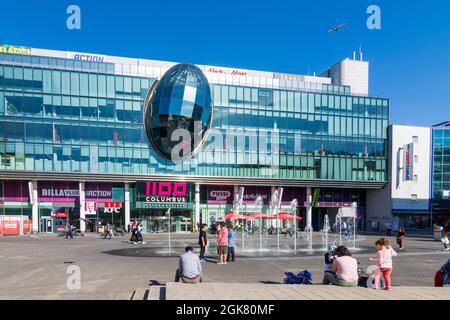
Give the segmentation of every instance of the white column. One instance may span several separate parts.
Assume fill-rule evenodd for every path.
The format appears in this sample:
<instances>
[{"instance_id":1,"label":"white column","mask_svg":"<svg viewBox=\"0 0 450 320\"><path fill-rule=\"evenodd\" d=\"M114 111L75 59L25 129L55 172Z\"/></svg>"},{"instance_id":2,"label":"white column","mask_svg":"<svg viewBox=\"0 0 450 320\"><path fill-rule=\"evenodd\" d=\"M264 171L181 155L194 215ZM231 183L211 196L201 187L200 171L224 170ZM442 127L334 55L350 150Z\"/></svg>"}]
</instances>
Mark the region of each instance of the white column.
<instances>
[{"instance_id":1,"label":"white column","mask_svg":"<svg viewBox=\"0 0 450 320\"><path fill-rule=\"evenodd\" d=\"M129 225L131 221L130 206L130 198L129 183L125 183L124 186L125 193L124 195L125 205L124 203L125 213L125 230L127 229L128 223Z\"/></svg>"},{"instance_id":2,"label":"white column","mask_svg":"<svg viewBox=\"0 0 450 320\"><path fill-rule=\"evenodd\" d=\"M200 222L200 184L196 183L195 186L195 195L194 199L195 203L194 202L195 208L195 220L193 225L195 230L196 231L197 231L196 229L198 225Z\"/></svg>"},{"instance_id":3,"label":"white column","mask_svg":"<svg viewBox=\"0 0 450 320\"><path fill-rule=\"evenodd\" d=\"M37 184L36 180L31 182L30 183L29 181L31 194L30 195L30 199L32 206L32 233L35 234L39 232L39 220L38 199L38 195Z\"/></svg>"},{"instance_id":4,"label":"white column","mask_svg":"<svg viewBox=\"0 0 450 320\"><path fill-rule=\"evenodd\" d=\"M312 192L311 187L307 187L307 210L306 221L306 225L305 230L312 230Z\"/></svg>"},{"instance_id":5,"label":"white column","mask_svg":"<svg viewBox=\"0 0 450 320\"><path fill-rule=\"evenodd\" d=\"M86 230L86 225L85 218L86 220L85 203L85 186L84 182L79 182L79 186L80 208L80 229L83 234Z\"/></svg>"}]
</instances>

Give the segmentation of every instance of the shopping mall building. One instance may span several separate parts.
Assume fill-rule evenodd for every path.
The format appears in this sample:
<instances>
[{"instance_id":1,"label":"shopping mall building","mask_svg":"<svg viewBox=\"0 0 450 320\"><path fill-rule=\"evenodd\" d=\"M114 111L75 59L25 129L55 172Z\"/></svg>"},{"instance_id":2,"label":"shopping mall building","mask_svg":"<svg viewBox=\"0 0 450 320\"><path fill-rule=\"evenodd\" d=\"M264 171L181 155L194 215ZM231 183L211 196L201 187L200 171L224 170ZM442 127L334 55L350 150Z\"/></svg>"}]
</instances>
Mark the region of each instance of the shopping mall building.
<instances>
[{"instance_id":1,"label":"shopping mall building","mask_svg":"<svg viewBox=\"0 0 450 320\"><path fill-rule=\"evenodd\" d=\"M167 231L167 210L171 207L171 230L177 232L194 231L199 223L211 224L233 209L234 196L243 186L241 213L270 212L273 192L282 186L281 210L288 210L291 200L298 199L298 214L304 216L312 209L312 224L315 230L321 227L325 214L333 218L340 208L356 203L360 228L366 229L368 211L367 194L369 190L379 190L387 184L387 133L389 114L389 99L369 96L369 63L354 55L334 65L319 76L301 75L202 65L196 65L131 58L0 45L0 215L26 215L32 220L32 230L38 232L54 232L65 223L65 214L84 231L96 231L99 223L110 222L123 227L131 220L141 219L147 232L156 227L161 231ZM175 129L187 129L193 139L180 147L193 146L193 154L174 160L169 155L177 146L172 140ZM318 195L314 207L309 206L313 194ZM199 123L199 130L194 132L194 120Z\"/></svg>"}]
</instances>

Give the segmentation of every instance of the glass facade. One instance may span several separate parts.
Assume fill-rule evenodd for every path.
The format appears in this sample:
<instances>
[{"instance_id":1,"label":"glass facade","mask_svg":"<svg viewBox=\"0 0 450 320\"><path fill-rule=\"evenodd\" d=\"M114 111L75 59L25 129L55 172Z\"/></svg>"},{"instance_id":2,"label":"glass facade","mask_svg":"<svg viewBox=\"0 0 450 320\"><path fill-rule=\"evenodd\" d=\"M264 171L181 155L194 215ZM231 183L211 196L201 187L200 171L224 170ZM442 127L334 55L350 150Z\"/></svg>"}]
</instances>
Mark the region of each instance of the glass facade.
<instances>
[{"instance_id":1,"label":"glass facade","mask_svg":"<svg viewBox=\"0 0 450 320\"><path fill-rule=\"evenodd\" d=\"M434 222L440 225L446 225L446 221L450 218L450 200L449 196L450 186L450 123L446 123L433 127L433 161L432 184L432 192L433 200L432 198L433 221Z\"/></svg>"},{"instance_id":2,"label":"glass facade","mask_svg":"<svg viewBox=\"0 0 450 320\"><path fill-rule=\"evenodd\" d=\"M219 176L250 178L265 177L298 180L308 179L385 182L387 178L387 130L389 114L389 99L351 96L348 87L323 85L322 90L265 88L260 86L247 86L210 83L213 112L211 128L227 136L221 144L214 143L214 149L208 147L218 134L209 136L205 147L192 159L176 164L160 158L150 146L143 125L143 104L148 90L155 79L151 77L118 74L111 63L76 61L68 59L8 54L0 54L0 170L12 171L86 173Z\"/></svg>"}]
</instances>

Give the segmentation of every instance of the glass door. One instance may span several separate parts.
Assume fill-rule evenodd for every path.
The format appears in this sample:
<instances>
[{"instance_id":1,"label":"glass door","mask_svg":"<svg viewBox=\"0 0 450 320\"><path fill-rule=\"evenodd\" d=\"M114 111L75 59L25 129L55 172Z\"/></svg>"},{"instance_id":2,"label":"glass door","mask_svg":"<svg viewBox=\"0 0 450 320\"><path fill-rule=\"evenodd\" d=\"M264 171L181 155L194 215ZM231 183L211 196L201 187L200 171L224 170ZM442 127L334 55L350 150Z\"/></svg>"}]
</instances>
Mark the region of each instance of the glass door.
<instances>
[{"instance_id":1,"label":"glass door","mask_svg":"<svg viewBox=\"0 0 450 320\"><path fill-rule=\"evenodd\" d=\"M43 233L51 233L53 232L52 219L51 217L41 217L40 224L40 232Z\"/></svg>"}]
</instances>

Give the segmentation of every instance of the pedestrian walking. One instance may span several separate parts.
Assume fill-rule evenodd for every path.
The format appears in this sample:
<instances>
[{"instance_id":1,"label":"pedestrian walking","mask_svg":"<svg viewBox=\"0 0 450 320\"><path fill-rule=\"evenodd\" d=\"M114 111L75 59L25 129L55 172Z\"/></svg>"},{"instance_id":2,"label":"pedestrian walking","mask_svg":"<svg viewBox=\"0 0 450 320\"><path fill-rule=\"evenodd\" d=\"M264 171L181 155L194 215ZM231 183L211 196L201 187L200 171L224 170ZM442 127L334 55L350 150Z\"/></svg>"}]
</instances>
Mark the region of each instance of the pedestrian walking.
<instances>
[{"instance_id":1,"label":"pedestrian walking","mask_svg":"<svg viewBox=\"0 0 450 320\"><path fill-rule=\"evenodd\" d=\"M205 260L205 253L207 242L207 234L205 230L205 225L201 225L200 227L199 238L200 254L199 258L201 262L204 262Z\"/></svg>"},{"instance_id":2,"label":"pedestrian walking","mask_svg":"<svg viewBox=\"0 0 450 320\"><path fill-rule=\"evenodd\" d=\"M73 238L73 227L71 223L67 222L66 225L66 235L65 239L68 239L70 237L72 240Z\"/></svg>"},{"instance_id":3,"label":"pedestrian walking","mask_svg":"<svg viewBox=\"0 0 450 320\"><path fill-rule=\"evenodd\" d=\"M399 246L399 250L403 250L404 248L403 241L404 243L405 235L405 231L404 227L400 227L397 233L397 236L396 241Z\"/></svg>"},{"instance_id":4,"label":"pedestrian walking","mask_svg":"<svg viewBox=\"0 0 450 320\"><path fill-rule=\"evenodd\" d=\"M137 226L137 222L138 221L134 220L131 226L131 232L132 234L130 239L130 243L132 243L136 244L137 240L136 239Z\"/></svg>"},{"instance_id":5,"label":"pedestrian walking","mask_svg":"<svg viewBox=\"0 0 450 320\"><path fill-rule=\"evenodd\" d=\"M218 259L218 264L227 264L228 244L228 230L226 227L225 223L223 222L224 221L220 222L219 227L217 234Z\"/></svg>"},{"instance_id":6,"label":"pedestrian walking","mask_svg":"<svg viewBox=\"0 0 450 320\"><path fill-rule=\"evenodd\" d=\"M235 231L234 231L232 226L230 225L228 228L228 250L227 261L230 261L234 262L235 260L235 248L236 236Z\"/></svg>"},{"instance_id":7,"label":"pedestrian walking","mask_svg":"<svg viewBox=\"0 0 450 320\"><path fill-rule=\"evenodd\" d=\"M386 225L386 236L392 236L392 225L390 221L388 221Z\"/></svg>"},{"instance_id":8,"label":"pedestrian walking","mask_svg":"<svg viewBox=\"0 0 450 320\"><path fill-rule=\"evenodd\" d=\"M103 239L107 239L106 238L108 235L110 240L111 238L109 231L109 224L107 223L104 227L104 235Z\"/></svg>"},{"instance_id":9,"label":"pedestrian walking","mask_svg":"<svg viewBox=\"0 0 450 320\"><path fill-rule=\"evenodd\" d=\"M442 233L441 242L442 242L444 246L444 250L447 251L450 249L448 246L450 241L449 240L447 233L443 230Z\"/></svg>"},{"instance_id":10,"label":"pedestrian walking","mask_svg":"<svg viewBox=\"0 0 450 320\"><path fill-rule=\"evenodd\" d=\"M142 221L139 221L138 225L137 223L136 234L136 239L137 241L135 242L143 244L144 243L142 234L143 228L143 226Z\"/></svg>"},{"instance_id":11,"label":"pedestrian walking","mask_svg":"<svg viewBox=\"0 0 450 320\"><path fill-rule=\"evenodd\" d=\"M376 258L369 258L369 260L375 262L377 269L374 275L374 284L373 289L378 289L381 273L383 275L385 282L385 290L392 291L391 282L391 276L393 268L392 257L398 256L394 249L390 246L389 241L385 238L379 238L375 243L377 254Z\"/></svg>"}]
</instances>

